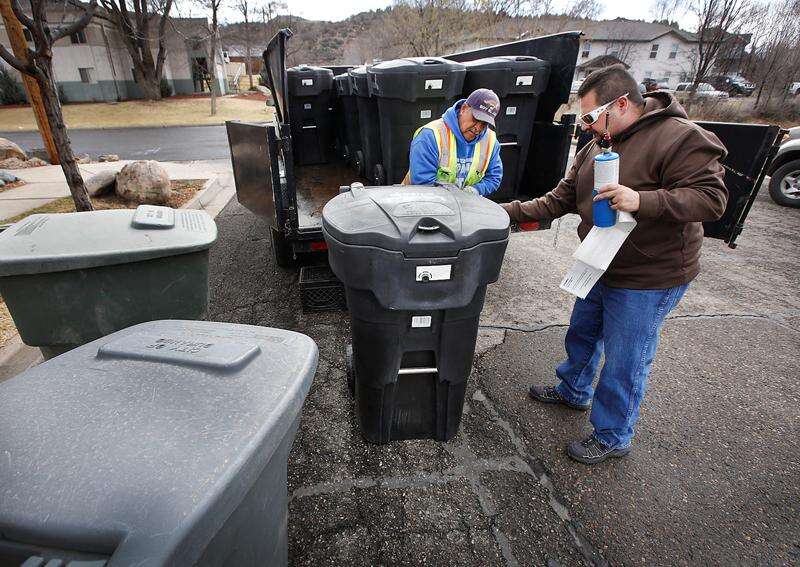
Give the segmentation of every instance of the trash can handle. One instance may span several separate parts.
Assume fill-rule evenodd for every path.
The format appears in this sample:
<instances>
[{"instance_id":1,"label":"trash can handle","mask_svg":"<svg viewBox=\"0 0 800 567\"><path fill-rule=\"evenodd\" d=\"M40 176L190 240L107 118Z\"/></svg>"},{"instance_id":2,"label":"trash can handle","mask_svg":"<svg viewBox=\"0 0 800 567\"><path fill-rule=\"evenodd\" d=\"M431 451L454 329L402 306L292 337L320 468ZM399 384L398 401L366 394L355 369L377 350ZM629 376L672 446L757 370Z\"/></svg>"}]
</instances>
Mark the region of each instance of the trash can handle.
<instances>
[{"instance_id":1,"label":"trash can handle","mask_svg":"<svg viewBox=\"0 0 800 567\"><path fill-rule=\"evenodd\" d=\"M438 64L441 62L435 59L425 59L423 63L425 65Z\"/></svg>"},{"instance_id":2,"label":"trash can handle","mask_svg":"<svg viewBox=\"0 0 800 567\"><path fill-rule=\"evenodd\" d=\"M364 194L364 187L363 183L359 182L355 182L350 185L350 191L354 199L360 199Z\"/></svg>"},{"instance_id":3,"label":"trash can handle","mask_svg":"<svg viewBox=\"0 0 800 567\"><path fill-rule=\"evenodd\" d=\"M418 229L424 231L431 232L439 230L441 228L440 225L435 225L423 226L422 224L418 224Z\"/></svg>"}]
</instances>

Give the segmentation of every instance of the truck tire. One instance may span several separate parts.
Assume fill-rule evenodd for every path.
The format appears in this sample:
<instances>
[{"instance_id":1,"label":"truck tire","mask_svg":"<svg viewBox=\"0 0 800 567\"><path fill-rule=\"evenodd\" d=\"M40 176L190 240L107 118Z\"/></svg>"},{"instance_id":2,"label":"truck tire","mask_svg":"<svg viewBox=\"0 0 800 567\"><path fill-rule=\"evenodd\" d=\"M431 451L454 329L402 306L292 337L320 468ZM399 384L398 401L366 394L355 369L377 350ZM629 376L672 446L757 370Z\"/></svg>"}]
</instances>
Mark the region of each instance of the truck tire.
<instances>
[{"instance_id":1,"label":"truck tire","mask_svg":"<svg viewBox=\"0 0 800 567\"><path fill-rule=\"evenodd\" d=\"M769 192L772 199L779 205L796 208L800 208L800 194L793 196L788 195L787 192L791 187L800 190L800 159L795 159L784 164L776 170L771 177L769 185Z\"/></svg>"},{"instance_id":2,"label":"truck tire","mask_svg":"<svg viewBox=\"0 0 800 567\"><path fill-rule=\"evenodd\" d=\"M271 234L271 242L274 259L277 265L282 268L291 268L294 264L294 253L290 242L288 241L283 233L273 228L270 230Z\"/></svg>"}]
</instances>

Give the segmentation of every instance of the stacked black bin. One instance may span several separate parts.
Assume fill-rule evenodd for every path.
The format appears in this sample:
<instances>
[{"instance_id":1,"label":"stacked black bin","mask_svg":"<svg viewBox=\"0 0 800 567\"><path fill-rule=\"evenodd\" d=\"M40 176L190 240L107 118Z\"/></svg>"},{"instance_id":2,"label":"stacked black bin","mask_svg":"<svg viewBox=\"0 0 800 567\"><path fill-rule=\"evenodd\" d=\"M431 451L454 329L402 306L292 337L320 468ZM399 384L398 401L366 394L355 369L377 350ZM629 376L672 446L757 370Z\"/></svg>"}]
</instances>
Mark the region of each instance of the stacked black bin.
<instances>
[{"instance_id":1,"label":"stacked black bin","mask_svg":"<svg viewBox=\"0 0 800 567\"><path fill-rule=\"evenodd\" d=\"M433 187L415 186L362 188L355 186L328 202L323 211L323 233L328 244L331 269L344 283L351 316L356 405L363 436L370 442L383 443L398 439L429 438L445 441L456 435L460 422L467 380L471 370L479 320L487 285L497 280L508 240L509 218L502 208L487 199L455 190Z\"/></svg>"},{"instance_id":2,"label":"stacked black bin","mask_svg":"<svg viewBox=\"0 0 800 567\"><path fill-rule=\"evenodd\" d=\"M354 165L360 175L368 180L372 184L379 184L376 180L376 169L379 173L383 170L378 167L381 162L381 138L377 100L371 96L369 88L369 80L366 67L362 66L349 70L352 91L356 99L356 104L358 113L360 149L355 151Z\"/></svg>"},{"instance_id":3,"label":"stacked black bin","mask_svg":"<svg viewBox=\"0 0 800 567\"><path fill-rule=\"evenodd\" d=\"M335 76L337 97L340 105L339 109L341 113L341 136L344 148L343 156L348 163L354 166L360 175L363 167L356 154L361 150L358 109L356 98L353 92L351 79L348 73Z\"/></svg>"},{"instance_id":4,"label":"stacked black bin","mask_svg":"<svg viewBox=\"0 0 800 567\"><path fill-rule=\"evenodd\" d=\"M409 148L414 132L421 126L441 116L444 112L461 94L465 73L465 65L445 59L435 58L410 58L387 61L369 68L370 86L371 93L377 97L380 117L381 141L385 179L381 183L393 184L400 183L408 171L409 159Z\"/></svg>"},{"instance_id":5,"label":"stacked black bin","mask_svg":"<svg viewBox=\"0 0 800 567\"><path fill-rule=\"evenodd\" d=\"M505 201L515 197L527 158L538 101L538 97L545 89L549 79L550 63L534 57L524 56L498 56L466 62L466 74L463 89L465 98L477 88L487 88L493 90L500 98L501 110L495 121L497 138L503 148L500 154L503 165L503 178L500 188L490 196L496 200Z\"/></svg>"},{"instance_id":6,"label":"stacked black bin","mask_svg":"<svg viewBox=\"0 0 800 567\"><path fill-rule=\"evenodd\" d=\"M291 118L292 143L295 163L301 165L327 163L331 158L334 147L334 123L331 109L333 82L332 70L320 67L300 66L287 69L287 75L289 94L289 111Z\"/></svg>"}]
</instances>

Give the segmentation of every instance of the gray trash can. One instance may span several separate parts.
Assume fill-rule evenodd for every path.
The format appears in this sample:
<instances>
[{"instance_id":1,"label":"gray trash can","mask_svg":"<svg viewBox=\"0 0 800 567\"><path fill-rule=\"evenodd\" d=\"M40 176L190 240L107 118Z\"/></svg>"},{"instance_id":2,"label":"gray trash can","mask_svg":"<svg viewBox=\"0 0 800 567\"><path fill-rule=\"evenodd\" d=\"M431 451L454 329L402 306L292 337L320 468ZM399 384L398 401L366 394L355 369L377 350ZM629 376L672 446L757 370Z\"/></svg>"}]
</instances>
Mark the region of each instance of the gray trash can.
<instances>
[{"instance_id":1,"label":"gray trash can","mask_svg":"<svg viewBox=\"0 0 800 567\"><path fill-rule=\"evenodd\" d=\"M54 356L79 345L138 323L161 319L197 319L205 316L208 303L208 250L218 237L215 223L205 212L143 205L134 210L111 210L79 213L31 215L0 234L0 290L22 339L27 345L40 347L45 357Z\"/></svg>"},{"instance_id":2,"label":"gray trash can","mask_svg":"<svg viewBox=\"0 0 800 567\"><path fill-rule=\"evenodd\" d=\"M509 216L500 206L482 197L437 187L405 186L364 188L355 186L328 202L323 210L323 232L329 247L329 260L332 270L344 284L351 317L353 347L352 365L357 412L363 436L370 442L383 443L396 439L431 438L444 441L453 438L460 424L466 385L471 369L479 321L487 285L498 279L509 235Z\"/></svg>"},{"instance_id":3,"label":"gray trash can","mask_svg":"<svg viewBox=\"0 0 800 567\"><path fill-rule=\"evenodd\" d=\"M134 326L70 351L0 384L0 530L0 565L19 565L32 556L69 562L96 560L100 566L278 566L287 564L287 458L298 426L300 411L316 370L318 352L314 341L299 333L262 327L194 321L157 321Z\"/></svg>"}]
</instances>

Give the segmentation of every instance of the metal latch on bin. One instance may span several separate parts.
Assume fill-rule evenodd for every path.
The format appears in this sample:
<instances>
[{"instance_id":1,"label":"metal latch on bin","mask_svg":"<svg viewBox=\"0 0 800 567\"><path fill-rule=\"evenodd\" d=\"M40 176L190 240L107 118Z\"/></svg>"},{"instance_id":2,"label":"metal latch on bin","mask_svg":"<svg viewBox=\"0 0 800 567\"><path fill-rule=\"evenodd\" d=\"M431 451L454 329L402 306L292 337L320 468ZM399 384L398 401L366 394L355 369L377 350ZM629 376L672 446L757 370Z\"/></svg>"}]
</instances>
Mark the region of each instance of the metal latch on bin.
<instances>
[{"instance_id":1,"label":"metal latch on bin","mask_svg":"<svg viewBox=\"0 0 800 567\"><path fill-rule=\"evenodd\" d=\"M437 265L435 266L417 266L416 271L416 281L420 282L441 281L450 280L451 278L452 265Z\"/></svg>"}]
</instances>

